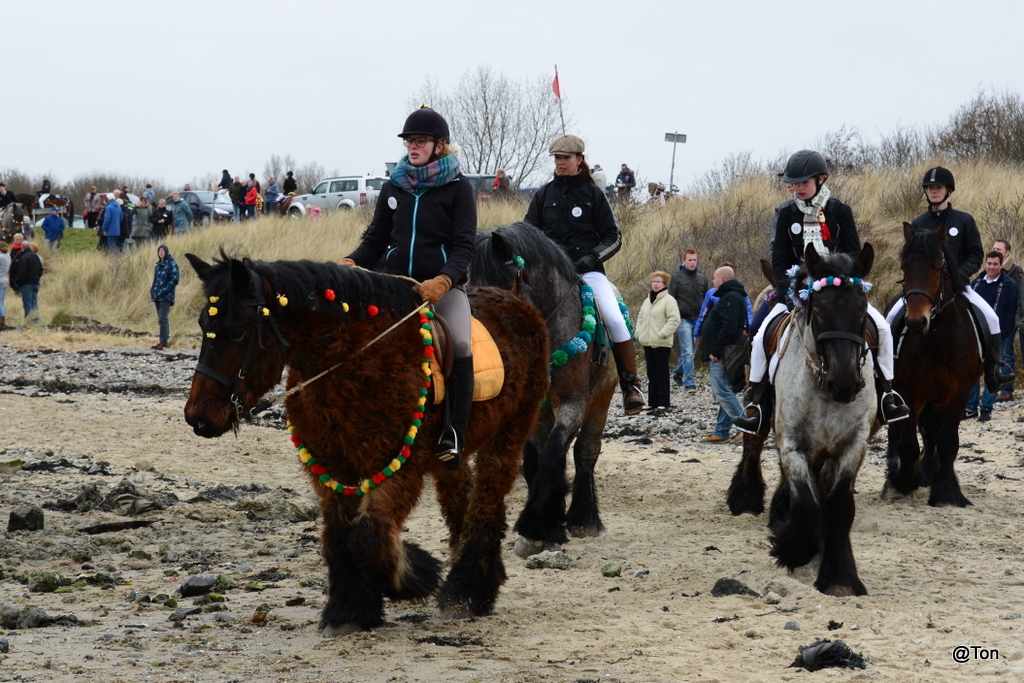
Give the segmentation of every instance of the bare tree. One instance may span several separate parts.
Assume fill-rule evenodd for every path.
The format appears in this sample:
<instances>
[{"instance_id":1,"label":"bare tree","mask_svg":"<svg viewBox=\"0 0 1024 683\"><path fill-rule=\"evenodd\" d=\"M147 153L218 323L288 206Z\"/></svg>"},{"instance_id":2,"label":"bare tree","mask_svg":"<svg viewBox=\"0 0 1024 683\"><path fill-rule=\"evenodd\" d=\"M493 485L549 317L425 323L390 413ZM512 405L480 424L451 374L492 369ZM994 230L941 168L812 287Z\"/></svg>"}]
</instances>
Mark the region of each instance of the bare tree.
<instances>
[{"instance_id":1,"label":"bare tree","mask_svg":"<svg viewBox=\"0 0 1024 683\"><path fill-rule=\"evenodd\" d=\"M460 160L467 173L492 173L499 167L504 168L514 186L520 187L535 179L546 164L547 151L551 142L563 133L558 107L547 76L515 81L500 73L496 74L487 65L480 65L473 71L467 71L456 88L447 94L428 80L410 109L424 101L444 115L450 126L453 144L460 150ZM565 125L572 127L570 119Z\"/></svg>"},{"instance_id":2,"label":"bare tree","mask_svg":"<svg viewBox=\"0 0 1024 683\"><path fill-rule=\"evenodd\" d=\"M285 173L290 170L294 171L295 162L291 155L285 155L284 158L274 153L265 164L263 169L264 177L272 177L279 182L282 181Z\"/></svg>"}]
</instances>

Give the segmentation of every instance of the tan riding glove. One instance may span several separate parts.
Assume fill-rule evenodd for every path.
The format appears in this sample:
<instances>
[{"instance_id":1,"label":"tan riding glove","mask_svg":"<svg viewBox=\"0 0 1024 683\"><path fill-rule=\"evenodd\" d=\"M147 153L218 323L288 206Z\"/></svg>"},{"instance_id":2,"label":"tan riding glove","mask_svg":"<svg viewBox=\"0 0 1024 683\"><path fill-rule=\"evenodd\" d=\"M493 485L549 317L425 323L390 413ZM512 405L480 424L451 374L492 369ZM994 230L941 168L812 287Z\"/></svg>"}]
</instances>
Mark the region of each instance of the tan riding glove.
<instances>
[{"instance_id":1,"label":"tan riding glove","mask_svg":"<svg viewBox=\"0 0 1024 683\"><path fill-rule=\"evenodd\" d=\"M427 304L434 304L448 292L452 286L452 280L446 275L442 274L427 280L413 288L422 298Z\"/></svg>"},{"instance_id":2,"label":"tan riding glove","mask_svg":"<svg viewBox=\"0 0 1024 683\"><path fill-rule=\"evenodd\" d=\"M340 264L338 265L349 266L356 266L356 264L353 259L347 258L342 258L338 263Z\"/></svg>"}]
</instances>

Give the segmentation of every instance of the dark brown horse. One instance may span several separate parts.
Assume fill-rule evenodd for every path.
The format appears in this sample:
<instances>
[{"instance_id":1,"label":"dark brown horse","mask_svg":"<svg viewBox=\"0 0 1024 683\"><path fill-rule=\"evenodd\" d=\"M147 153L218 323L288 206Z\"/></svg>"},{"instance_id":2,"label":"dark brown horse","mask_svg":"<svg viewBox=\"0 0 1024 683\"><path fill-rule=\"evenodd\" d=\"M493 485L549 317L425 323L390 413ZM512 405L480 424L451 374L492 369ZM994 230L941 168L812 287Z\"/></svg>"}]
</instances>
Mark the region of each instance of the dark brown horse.
<instances>
[{"instance_id":1,"label":"dark brown horse","mask_svg":"<svg viewBox=\"0 0 1024 683\"><path fill-rule=\"evenodd\" d=\"M74 206L72 200L68 197L50 194L44 201L44 206L39 206L38 199L35 195L27 194L18 194L16 197L17 202L21 203L30 216L32 211L38 209L46 209L55 207L60 209L60 215L66 220L68 228L74 225Z\"/></svg>"},{"instance_id":2,"label":"dark brown horse","mask_svg":"<svg viewBox=\"0 0 1024 683\"><path fill-rule=\"evenodd\" d=\"M900 264L904 274L903 289L906 335L897 337L894 388L901 394L911 410L909 419L889 424L887 479L883 496L893 492L908 495L921 486L930 486L929 505L963 507L971 504L962 492L954 470L954 463L959 447L959 424L964 413L972 387L977 383L983 367L966 297L960 296L967 284L959 272L956 260L946 245L947 232L944 224L938 231L916 230L908 223L904 223L905 243L900 255ZM923 454L917 438L919 430L924 443Z\"/></svg>"},{"instance_id":3,"label":"dark brown horse","mask_svg":"<svg viewBox=\"0 0 1024 683\"><path fill-rule=\"evenodd\" d=\"M475 403L466 437L469 459L459 471L447 471L434 453L442 424L430 398L424 410L418 403L426 393L423 367L428 331L422 328L420 298L412 289L414 281L331 264L307 261L263 263L223 258L210 265L190 253L187 257L206 288L200 324L205 335L185 412L186 421L199 436L216 437L238 427L289 367L288 387L311 382L285 399L285 407L321 506L323 555L328 568L328 592L319 628L329 636L383 625L383 598L419 600L438 592L438 604L446 614L483 615L490 613L506 576L500 547L506 526L504 499L517 477L522 451L546 389L547 333L536 309L507 292L488 288L469 288L473 311L494 337L505 365L505 383L497 398ZM426 475L433 477L441 510L449 530L450 571L442 586L440 562L418 546L400 539L404 523L420 497Z\"/></svg>"},{"instance_id":4,"label":"dark brown horse","mask_svg":"<svg viewBox=\"0 0 1024 683\"><path fill-rule=\"evenodd\" d=\"M597 536L603 529L598 507L595 469L601 450L601 441L609 407L618 380L615 369L602 345L592 340L562 365L551 364L548 395L534 430L524 449L523 473L529 487L527 502L514 527L521 537L516 546L516 553L523 557L568 541L568 533L578 537ZM550 353L579 338L583 323L580 279L567 255L539 230L524 221L478 234L476 251L471 266L472 283L514 290L537 308L545 318L550 338ZM572 444L575 469L571 503L566 511L566 457Z\"/></svg>"}]
</instances>

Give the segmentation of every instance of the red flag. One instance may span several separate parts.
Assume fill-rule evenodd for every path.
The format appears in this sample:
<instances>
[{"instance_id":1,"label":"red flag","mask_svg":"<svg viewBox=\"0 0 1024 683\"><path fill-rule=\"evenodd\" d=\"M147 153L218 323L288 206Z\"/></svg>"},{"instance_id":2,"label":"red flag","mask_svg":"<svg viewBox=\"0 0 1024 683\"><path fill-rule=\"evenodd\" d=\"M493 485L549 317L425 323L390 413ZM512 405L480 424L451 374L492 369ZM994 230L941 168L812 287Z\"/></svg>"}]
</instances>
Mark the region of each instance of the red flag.
<instances>
[{"instance_id":1,"label":"red flag","mask_svg":"<svg viewBox=\"0 0 1024 683\"><path fill-rule=\"evenodd\" d=\"M558 73L556 72L555 76L552 83L552 88L554 93L556 97L556 103L559 103L561 98Z\"/></svg>"}]
</instances>

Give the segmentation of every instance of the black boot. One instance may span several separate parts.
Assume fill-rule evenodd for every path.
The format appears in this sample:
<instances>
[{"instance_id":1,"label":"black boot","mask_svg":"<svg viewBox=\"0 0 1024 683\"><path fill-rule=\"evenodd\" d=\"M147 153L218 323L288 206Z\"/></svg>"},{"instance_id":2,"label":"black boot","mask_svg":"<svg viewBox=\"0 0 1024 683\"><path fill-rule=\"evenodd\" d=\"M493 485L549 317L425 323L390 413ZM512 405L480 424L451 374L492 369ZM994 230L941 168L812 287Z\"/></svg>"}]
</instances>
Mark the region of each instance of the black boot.
<instances>
[{"instance_id":1,"label":"black boot","mask_svg":"<svg viewBox=\"0 0 1024 683\"><path fill-rule=\"evenodd\" d=\"M744 432L757 435L766 438L769 433L774 405L774 390L769 381L765 379L751 385L744 399L746 404L743 414L732 419L732 423L739 429Z\"/></svg>"},{"instance_id":2,"label":"black boot","mask_svg":"<svg viewBox=\"0 0 1024 683\"><path fill-rule=\"evenodd\" d=\"M882 423L886 424L904 419L909 417L910 410L899 394L892 389L890 381L876 375L875 381L876 387L876 392L879 398L879 411Z\"/></svg>"},{"instance_id":3,"label":"black boot","mask_svg":"<svg viewBox=\"0 0 1024 683\"><path fill-rule=\"evenodd\" d=\"M613 344L613 356L615 360L620 380L620 386L622 390L624 411L626 415L636 415L643 409L645 402L638 386L634 344L631 340Z\"/></svg>"},{"instance_id":4,"label":"black boot","mask_svg":"<svg viewBox=\"0 0 1024 683\"><path fill-rule=\"evenodd\" d=\"M996 393L1003 387L1008 385L1012 386L1015 382L1015 376L1006 363L1002 362L1000 351L1000 338L996 335L992 335L986 349L984 361L984 377L987 390L991 393Z\"/></svg>"},{"instance_id":5,"label":"black boot","mask_svg":"<svg viewBox=\"0 0 1024 683\"><path fill-rule=\"evenodd\" d=\"M448 425L438 442L437 457L443 461L446 469L454 471L459 469L461 458L465 445L465 436L467 431L472 404L474 385L473 356L453 359L451 371L445 379L445 400Z\"/></svg>"}]
</instances>

